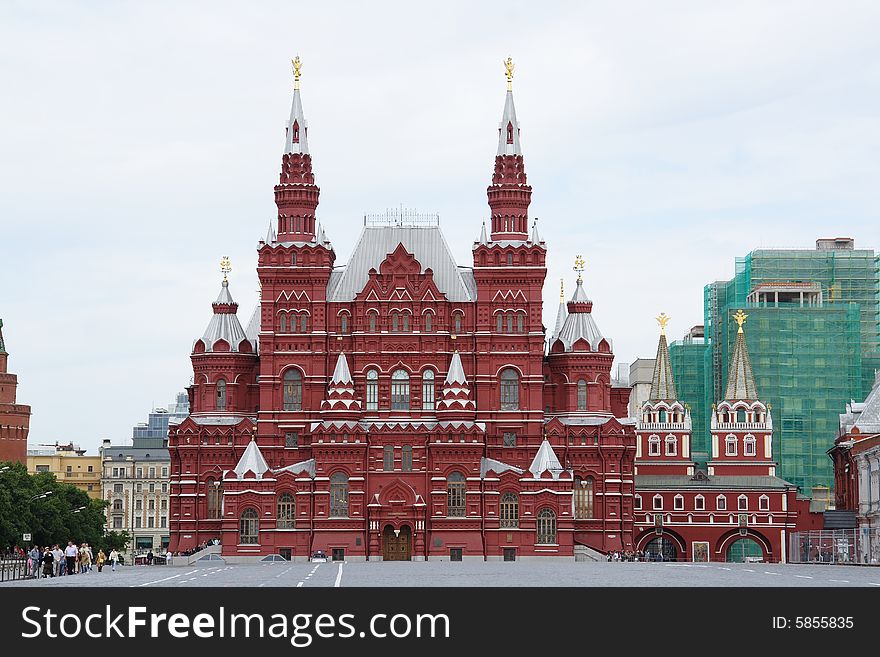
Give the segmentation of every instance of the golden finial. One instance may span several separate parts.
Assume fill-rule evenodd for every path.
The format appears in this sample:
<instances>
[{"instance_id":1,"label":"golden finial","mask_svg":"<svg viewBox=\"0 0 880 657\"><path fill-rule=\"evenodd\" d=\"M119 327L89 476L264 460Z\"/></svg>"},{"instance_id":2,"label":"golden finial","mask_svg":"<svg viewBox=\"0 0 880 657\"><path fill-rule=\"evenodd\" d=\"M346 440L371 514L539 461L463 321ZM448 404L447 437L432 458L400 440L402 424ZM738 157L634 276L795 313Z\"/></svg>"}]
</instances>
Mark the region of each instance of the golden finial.
<instances>
[{"instance_id":1,"label":"golden finial","mask_svg":"<svg viewBox=\"0 0 880 657\"><path fill-rule=\"evenodd\" d=\"M560 303L564 303L565 299L564 286L564 279L560 279Z\"/></svg>"},{"instance_id":2,"label":"golden finial","mask_svg":"<svg viewBox=\"0 0 880 657\"><path fill-rule=\"evenodd\" d=\"M584 259L581 255L577 255L575 260L575 264L573 269L578 273L578 282L582 282L582 274L585 267L585 263Z\"/></svg>"},{"instance_id":3,"label":"golden finial","mask_svg":"<svg viewBox=\"0 0 880 657\"><path fill-rule=\"evenodd\" d=\"M295 81L294 88L297 91L300 87L300 81L302 64L299 56L298 55L293 59L291 61Z\"/></svg>"},{"instance_id":4,"label":"golden finial","mask_svg":"<svg viewBox=\"0 0 880 657\"><path fill-rule=\"evenodd\" d=\"M508 91L512 91L512 83L514 68L513 58L509 57L504 61L504 65L506 70L507 83L507 87Z\"/></svg>"},{"instance_id":5,"label":"golden finial","mask_svg":"<svg viewBox=\"0 0 880 657\"><path fill-rule=\"evenodd\" d=\"M743 325L749 315L744 314L740 308L734 316L733 314L733 318L738 325L738 333L743 333Z\"/></svg>"},{"instance_id":6,"label":"golden finial","mask_svg":"<svg viewBox=\"0 0 880 657\"><path fill-rule=\"evenodd\" d=\"M655 318L660 326L660 331L661 335L665 335L666 327L671 318L664 313L666 312L662 312L659 316Z\"/></svg>"},{"instance_id":7,"label":"golden finial","mask_svg":"<svg viewBox=\"0 0 880 657\"><path fill-rule=\"evenodd\" d=\"M222 256L220 263L220 267L221 271L224 275L223 281L227 283L227 277L228 273L232 270L231 261L228 256Z\"/></svg>"}]
</instances>

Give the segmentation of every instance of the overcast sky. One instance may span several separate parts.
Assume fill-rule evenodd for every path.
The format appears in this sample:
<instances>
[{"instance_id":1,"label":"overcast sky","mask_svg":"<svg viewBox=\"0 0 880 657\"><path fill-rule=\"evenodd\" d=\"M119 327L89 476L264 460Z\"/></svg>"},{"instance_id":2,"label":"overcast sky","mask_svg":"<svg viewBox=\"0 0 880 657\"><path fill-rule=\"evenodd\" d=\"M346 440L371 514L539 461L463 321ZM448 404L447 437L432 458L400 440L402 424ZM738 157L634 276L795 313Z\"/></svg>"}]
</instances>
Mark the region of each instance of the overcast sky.
<instances>
[{"instance_id":1,"label":"overcast sky","mask_svg":"<svg viewBox=\"0 0 880 657\"><path fill-rule=\"evenodd\" d=\"M572 260L581 252L587 261L585 283L599 328L613 340L617 362L654 355L659 311L671 314L670 335L675 339L703 320L702 286L733 274L734 258L762 246L813 247L816 236L853 236L858 246L880 248L880 38L880 4L873 2L518 2L368 3L3 2L0 29L0 305L11 370L19 375L19 400L33 407L30 444L75 440L92 453L102 439L129 440L132 426L190 383L190 347L207 325L220 282L218 259L228 254L234 263L230 286L245 324L257 300L256 246L276 212L273 200L291 94L290 58L298 53L304 61L302 91L314 168L322 192L318 213L342 263L348 259L365 213L401 206L437 213L459 264L471 264L470 247L488 213L485 191L491 175L505 88L502 60L510 54L516 63L514 86L532 205L549 250L544 324L554 325L560 276L573 288Z\"/></svg>"}]
</instances>

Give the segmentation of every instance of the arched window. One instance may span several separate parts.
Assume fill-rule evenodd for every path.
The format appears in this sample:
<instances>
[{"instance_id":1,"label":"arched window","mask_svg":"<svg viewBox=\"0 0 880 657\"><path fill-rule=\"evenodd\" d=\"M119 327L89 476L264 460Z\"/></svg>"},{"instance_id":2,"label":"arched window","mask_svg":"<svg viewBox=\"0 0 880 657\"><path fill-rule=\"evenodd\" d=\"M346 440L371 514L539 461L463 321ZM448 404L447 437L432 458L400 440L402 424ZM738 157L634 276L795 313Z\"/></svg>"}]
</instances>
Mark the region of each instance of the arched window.
<instances>
[{"instance_id":1,"label":"arched window","mask_svg":"<svg viewBox=\"0 0 880 657\"><path fill-rule=\"evenodd\" d=\"M642 506L642 500L641 495L637 494L634 497L633 506L634 510L641 510Z\"/></svg>"},{"instance_id":2,"label":"arched window","mask_svg":"<svg viewBox=\"0 0 880 657\"><path fill-rule=\"evenodd\" d=\"M407 311L403 313L401 313L402 317L402 332L410 332L410 315Z\"/></svg>"},{"instance_id":3,"label":"arched window","mask_svg":"<svg viewBox=\"0 0 880 657\"><path fill-rule=\"evenodd\" d=\"M538 514L537 523L537 543L548 545L556 544L556 514L550 509L544 509Z\"/></svg>"},{"instance_id":4,"label":"arched window","mask_svg":"<svg viewBox=\"0 0 880 657\"><path fill-rule=\"evenodd\" d=\"M413 449L412 445L404 445L402 448L402 453L401 470L405 472L411 472L413 468Z\"/></svg>"},{"instance_id":5,"label":"arched window","mask_svg":"<svg viewBox=\"0 0 880 657\"><path fill-rule=\"evenodd\" d=\"M744 456L756 456L756 438L752 435L747 435L744 439Z\"/></svg>"},{"instance_id":6,"label":"arched window","mask_svg":"<svg viewBox=\"0 0 880 657\"><path fill-rule=\"evenodd\" d=\"M658 435L653 435L649 437L648 444L648 456L658 456L661 454L660 443L660 439Z\"/></svg>"},{"instance_id":7,"label":"arched window","mask_svg":"<svg viewBox=\"0 0 880 657\"><path fill-rule=\"evenodd\" d=\"M392 374L391 395L391 410L409 410L410 406L410 388L409 375L404 369L398 369Z\"/></svg>"},{"instance_id":8,"label":"arched window","mask_svg":"<svg viewBox=\"0 0 880 657\"><path fill-rule=\"evenodd\" d=\"M663 409L660 409L658 415L658 422L663 423L667 422L667 411Z\"/></svg>"},{"instance_id":9,"label":"arched window","mask_svg":"<svg viewBox=\"0 0 880 657\"><path fill-rule=\"evenodd\" d=\"M300 332L305 333L308 331L308 317L307 313L302 313L300 316Z\"/></svg>"},{"instance_id":10,"label":"arched window","mask_svg":"<svg viewBox=\"0 0 880 657\"><path fill-rule=\"evenodd\" d=\"M674 510L684 510L684 498L681 494L677 494L674 498Z\"/></svg>"},{"instance_id":11,"label":"arched window","mask_svg":"<svg viewBox=\"0 0 880 657\"><path fill-rule=\"evenodd\" d=\"M507 313L506 318L506 327L508 333L513 333L513 328L514 318L512 313Z\"/></svg>"},{"instance_id":12,"label":"arched window","mask_svg":"<svg viewBox=\"0 0 880 657\"><path fill-rule=\"evenodd\" d=\"M497 319L497 332L501 333L503 330L504 323L504 318L503 313L499 313L496 315Z\"/></svg>"},{"instance_id":13,"label":"arched window","mask_svg":"<svg viewBox=\"0 0 880 657\"><path fill-rule=\"evenodd\" d=\"M293 529L295 521L295 500L291 493L285 492L280 495L277 502L277 529Z\"/></svg>"},{"instance_id":14,"label":"arched window","mask_svg":"<svg viewBox=\"0 0 880 657\"><path fill-rule=\"evenodd\" d=\"M398 312L391 312L391 332L399 332L399 326L400 320Z\"/></svg>"},{"instance_id":15,"label":"arched window","mask_svg":"<svg viewBox=\"0 0 880 657\"><path fill-rule=\"evenodd\" d=\"M344 334L348 333L349 329L349 317L347 313L343 313L340 317L340 332Z\"/></svg>"},{"instance_id":16,"label":"arched window","mask_svg":"<svg viewBox=\"0 0 880 657\"><path fill-rule=\"evenodd\" d=\"M298 314L293 312L288 314L288 325L287 330L289 333L293 333L297 332L298 328Z\"/></svg>"},{"instance_id":17,"label":"arched window","mask_svg":"<svg viewBox=\"0 0 880 657\"><path fill-rule=\"evenodd\" d=\"M465 492L466 488L465 477L460 473L454 472L447 478L447 516L452 517L461 517L465 516Z\"/></svg>"},{"instance_id":18,"label":"arched window","mask_svg":"<svg viewBox=\"0 0 880 657\"><path fill-rule=\"evenodd\" d=\"M513 253L507 253L507 264L508 266L513 265L514 258Z\"/></svg>"},{"instance_id":19,"label":"arched window","mask_svg":"<svg viewBox=\"0 0 880 657\"><path fill-rule=\"evenodd\" d=\"M424 314L424 321L423 332L433 332L433 313L428 312Z\"/></svg>"},{"instance_id":20,"label":"arched window","mask_svg":"<svg viewBox=\"0 0 880 657\"><path fill-rule=\"evenodd\" d=\"M349 513L348 503L349 485L348 478L346 474L342 472L335 472L330 479L330 517L348 517Z\"/></svg>"},{"instance_id":21,"label":"arched window","mask_svg":"<svg viewBox=\"0 0 880 657\"><path fill-rule=\"evenodd\" d=\"M733 435L728 435L725 440L725 456L737 456L737 438Z\"/></svg>"},{"instance_id":22,"label":"arched window","mask_svg":"<svg viewBox=\"0 0 880 657\"><path fill-rule=\"evenodd\" d=\"M592 477L588 477L584 480L576 476L574 484L574 502L575 520L592 519L594 516L594 481Z\"/></svg>"},{"instance_id":23,"label":"arched window","mask_svg":"<svg viewBox=\"0 0 880 657\"><path fill-rule=\"evenodd\" d=\"M435 373L431 370L425 370L423 374L422 395L422 410L433 411L435 407Z\"/></svg>"},{"instance_id":24,"label":"arched window","mask_svg":"<svg viewBox=\"0 0 880 657\"><path fill-rule=\"evenodd\" d=\"M225 412L227 404L227 396L226 381L223 379L219 379L216 384L216 391L217 397L216 410Z\"/></svg>"},{"instance_id":25,"label":"arched window","mask_svg":"<svg viewBox=\"0 0 880 657\"><path fill-rule=\"evenodd\" d=\"M383 451L383 471L394 471L394 447L391 445L385 445Z\"/></svg>"},{"instance_id":26,"label":"arched window","mask_svg":"<svg viewBox=\"0 0 880 657\"><path fill-rule=\"evenodd\" d=\"M747 496L743 494L738 497L738 510L743 511L748 510L748 500Z\"/></svg>"},{"instance_id":27,"label":"arched window","mask_svg":"<svg viewBox=\"0 0 880 657\"><path fill-rule=\"evenodd\" d=\"M366 410L378 410L378 373L376 369L367 370L366 381Z\"/></svg>"},{"instance_id":28,"label":"arched window","mask_svg":"<svg viewBox=\"0 0 880 657\"><path fill-rule=\"evenodd\" d=\"M280 316L280 325L279 332L284 333L287 329L287 314L281 311Z\"/></svg>"},{"instance_id":29,"label":"arched window","mask_svg":"<svg viewBox=\"0 0 880 657\"><path fill-rule=\"evenodd\" d=\"M655 494L652 500L654 510L662 510L663 506L663 497L659 494Z\"/></svg>"},{"instance_id":30,"label":"arched window","mask_svg":"<svg viewBox=\"0 0 880 657\"><path fill-rule=\"evenodd\" d=\"M701 495L697 495L694 500L694 506L695 510L701 511L705 510L705 498Z\"/></svg>"},{"instance_id":31,"label":"arched window","mask_svg":"<svg viewBox=\"0 0 880 657\"><path fill-rule=\"evenodd\" d=\"M461 333L462 329L462 317L461 313L457 312L453 314L454 329L454 333L457 334Z\"/></svg>"},{"instance_id":32,"label":"arched window","mask_svg":"<svg viewBox=\"0 0 880 657\"><path fill-rule=\"evenodd\" d=\"M297 264L297 255L296 253L292 253L291 256L291 264L292 266L296 266Z\"/></svg>"},{"instance_id":33,"label":"arched window","mask_svg":"<svg viewBox=\"0 0 880 657\"><path fill-rule=\"evenodd\" d=\"M240 517L240 527L239 544L259 544L259 520L257 511L251 508L247 508L242 513Z\"/></svg>"},{"instance_id":34,"label":"arched window","mask_svg":"<svg viewBox=\"0 0 880 657\"><path fill-rule=\"evenodd\" d=\"M577 381L577 411L587 411L587 384L585 380L581 379Z\"/></svg>"},{"instance_id":35,"label":"arched window","mask_svg":"<svg viewBox=\"0 0 880 657\"><path fill-rule=\"evenodd\" d=\"M222 483L213 479L207 479L206 484L207 519L218 519L222 518L222 509L221 505L222 495Z\"/></svg>"},{"instance_id":36,"label":"arched window","mask_svg":"<svg viewBox=\"0 0 880 657\"><path fill-rule=\"evenodd\" d=\"M502 371L500 379L500 390L501 410L519 410L519 374L514 368L508 368Z\"/></svg>"},{"instance_id":37,"label":"arched window","mask_svg":"<svg viewBox=\"0 0 880 657\"><path fill-rule=\"evenodd\" d=\"M671 434L666 436L665 441L665 452L666 456L677 456L677 438Z\"/></svg>"},{"instance_id":38,"label":"arched window","mask_svg":"<svg viewBox=\"0 0 880 657\"><path fill-rule=\"evenodd\" d=\"M745 409L740 408L736 410L736 423L742 423L746 422L746 413Z\"/></svg>"},{"instance_id":39,"label":"arched window","mask_svg":"<svg viewBox=\"0 0 880 657\"><path fill-rule=\"evenodd\" d=\"M502 495L500 502L500 527L505 528L515 528L519 526L519 509L518 498L515 493L509 492Z\"/></svg>"},{"instance_id":40,"label":"arched window","mask_svg":"<svg viewBox=\"0 0 880 657\"><path fill-rule=\"evenodd\" d=\"M377 322L378 316L376 312L370 311L368 314L368 323L370 332L376 332L377 328Z\"/></svg>"},{"instance_id":41,"label":"arched window","mask_svg":"<svg viewBox=\"0 0 880 657\"><path fill-rule=\"evenodd\" d=\"M525 332L525 313L519 312L517 315L517 332L521 333Z\"/></svg>"},{"instance_id":42,"label":"arched window","mask_svg":"<svg viewBox=\"0 0 880 657\"><path fill-rule=\"evenodd\" d=\"M283 382L283 404L284 410L291 411L297 411L302 410L302 376L298 369L292 368L285 371Z\"/></svg>"},{"instance_id":43,"label":"arched window","mask_svg":"<svg viewBox=\"0 0 880 657\"><path fill-rule=\"evenodd\" d=\"M723 511L727 509L726 502L726 497L723 495L718 495L716 499L716 510Z\"/></svg>"},{"instance_id":44,"label":"arched window","mask_svg":"<svg viewBox=\"0 0 880 657\"><path fill-rule=\"evenodd\" d=\"M764 511L769 511L769 497L766 495L761 495L759 499L759 510Z\"/></svg>"}]
</instances>

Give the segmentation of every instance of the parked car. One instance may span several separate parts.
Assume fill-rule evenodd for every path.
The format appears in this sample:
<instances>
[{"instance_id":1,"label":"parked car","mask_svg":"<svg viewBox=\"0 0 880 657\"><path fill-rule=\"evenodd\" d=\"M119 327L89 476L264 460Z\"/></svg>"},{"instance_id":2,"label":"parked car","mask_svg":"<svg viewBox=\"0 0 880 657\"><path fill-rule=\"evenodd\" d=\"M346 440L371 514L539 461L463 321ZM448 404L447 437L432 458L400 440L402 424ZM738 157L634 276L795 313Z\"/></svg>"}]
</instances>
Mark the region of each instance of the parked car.
<instances>
[{"instance_id":1,"label":"parked car","mask_svg":"<svg viewBox=\"0 0 880 657\"><path fill-rule=\"evenodd\" d=\"M328 561L326 554L322 551L315 551L312 555L310 561L318 563L324 563Z\"/></svg>"}]
</instances>

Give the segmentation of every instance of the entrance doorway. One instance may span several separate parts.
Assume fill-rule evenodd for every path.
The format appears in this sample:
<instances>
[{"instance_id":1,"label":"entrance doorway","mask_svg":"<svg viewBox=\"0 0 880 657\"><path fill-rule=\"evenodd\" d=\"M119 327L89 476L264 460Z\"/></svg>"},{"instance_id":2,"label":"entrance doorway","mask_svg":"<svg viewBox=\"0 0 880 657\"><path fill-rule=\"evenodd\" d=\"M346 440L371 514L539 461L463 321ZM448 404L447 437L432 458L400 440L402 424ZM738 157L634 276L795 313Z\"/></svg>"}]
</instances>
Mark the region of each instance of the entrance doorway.
<instances>
[{"instance_id":1,"label":"entrance doorway","mask_svg":"<svg viewBox=\"0 0 880 657\"><path fill-rule=\"evenodd\" d=\"M678 556L677 548L671 539L661 535L648 542L644 549L646 555L646 559L650 561L676 561Z\"/></svg>"},{"instance_id":2,"label":"entrance doorway","mask_svg":"<svg viewBox=\"0 0 880 657\"><path fill-rule=\"evenodd\" d=\"M395 530L391 524L385 526L382 537L383 551L383 561L409 561L411 558L412 534L409 525L403 525L399 530Z\"/></svg>"},{"instance_id":3,"label":"entrance doorway","mask_svg":"<svg viewBox=\"0 0 880 657\"><path fill-rule=\"evenodd\" d=\"M728 547L726 554L726 562L752 562L763 561L763 551L760 545L752 538L743 538L737 540Z\"/></svg>"}]
</instances>

